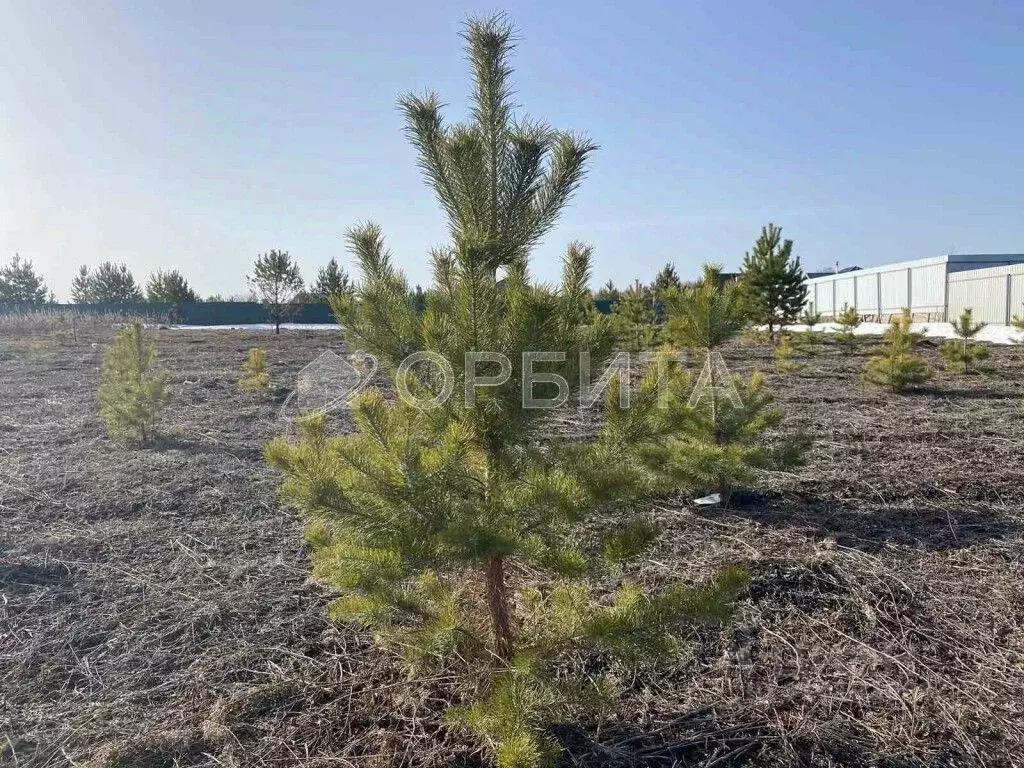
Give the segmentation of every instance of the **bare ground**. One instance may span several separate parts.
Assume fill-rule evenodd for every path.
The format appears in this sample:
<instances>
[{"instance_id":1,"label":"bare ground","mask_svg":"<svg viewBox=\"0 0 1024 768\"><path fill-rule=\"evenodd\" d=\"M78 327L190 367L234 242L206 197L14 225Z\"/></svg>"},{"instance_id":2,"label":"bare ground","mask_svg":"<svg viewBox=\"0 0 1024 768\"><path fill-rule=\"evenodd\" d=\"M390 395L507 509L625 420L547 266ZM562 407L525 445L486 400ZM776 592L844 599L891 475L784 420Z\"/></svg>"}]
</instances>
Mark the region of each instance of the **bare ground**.
<instances>
[{"instance_id":1,"label":"bare ground","mask_svg":"<svg viewBox=\"0 0 1024 768\"><path fill-rule=\"evenodd\" d=\"M282 429L277 407L301 367L325 349L343 350L336 333L155 331L176 403L158 447L128 451L108 441L93 404L100 357L111 331L93 328L64 339L4 333L0 347L0 764L24 766L473 766L484 759L477 748L441 725L442 704L459 691L445 675L413 680L362 634L326 622L327 593L309 580L300 522L275 500L277 478L262 462L262 447ZM1024 766L1024 549L1021 542L1024 348L996 348L986 376L939 375L926 391L899 396L864 388L857 378L865 360L826 344L795 373L769 376L791 428L804 427L818 436L811 463L794 475L772 475L760 492L733 499L730 510L699 510L682 497L651 505L667 530L644 567L646 577L699 579L721 564L740 562L754 574L751 589L729 627L701 633L673 666L623 680L623 715L614 723L561 726L567 765ZM279 392L275 401L246 395L235 386L247 348L265 346ZM725 357L734 369L772 368L766 350L736 346ZM938 366L933 345L924 352Z\"/></svg>"}]
</instances>

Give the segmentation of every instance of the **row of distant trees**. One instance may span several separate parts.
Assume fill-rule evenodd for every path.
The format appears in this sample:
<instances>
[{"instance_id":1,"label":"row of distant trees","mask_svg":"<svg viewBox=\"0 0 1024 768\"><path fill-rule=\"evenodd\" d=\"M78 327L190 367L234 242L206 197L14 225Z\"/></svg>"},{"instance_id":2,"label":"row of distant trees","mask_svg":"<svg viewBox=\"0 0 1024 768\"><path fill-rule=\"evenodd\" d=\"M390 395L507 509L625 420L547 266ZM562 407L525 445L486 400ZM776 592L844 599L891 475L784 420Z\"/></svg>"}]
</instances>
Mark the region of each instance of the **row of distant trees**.
<instances>
[{"instance_id":1,"label":"row of distant trees","mask_svg":"<svg viewBox=\"0 0 1024 768\"><path fill-rule=\"evenodd\" d=\"M792 253L793 241L781 239L781 228L769 223L763 230L753 249L746 254L740 278L749 290L755 319L767 325L772 332L776 326L794 323L806 300L805 275L798 260ZM272 250L258 256L247 279L251 299L259 301L267 307L272 322L279 326L297 304L328 302L332 296L352 294L355 286L346 270L334 258L318 271L315 280L307 287L296 262L287 251ZM202 301L184 276L176 269L159 270L149 276L144 286L139 283L125 264L106 261L93 269L81 265L72 282L72 300L77 304L155 302L177 304ZM638 281L622 291L610 280L593 295L594 300L612 301L619 313L629 316L637 325L653 321L657 304L691 284L681 281L673 263L666 263L649 285ZM10 263L0 269L0 301L42 304L53 300L53 295L30 260L23 260L16 254ZM427 300L418 285L411 298L417 309L422 310ZM221 295L212 295L205 301L224 301Z\"/></svg>"},{"instance_id":2,"label":"row of distant trees","mask_svg":"<svg viewBox=\"0 0 1024 768\"><path fill-rule=\"evenodd\" d=\"M770 223L763 229L752 249L745 254L741 271L735 274L715 273L720 284L736 279L741 283L750 320L765 325L773 336L777 328L795 323L806 304L807 296L806 275L797 256L793 255L793 240L782 238L782 228ZM615 311L637 326L654 323L658 318L659 308L684 289L698 287L699 282L684 283L679 277L674 264L666 263L649 284L637 280L627 288L619 289L610 279L593 296L594 300L611 302Z\"/></svg>"},{"instance_id":3,"label":"row of distant trees","mask_svg":"<svg viewBox=\"0 0 1024 768\"><path fill-rule=\"evenodd\" d=\"M92 269L84 265L80 267L72 281L72 301L77 304L158 302L175 304L202 301L248 300L266 301L270 297L278 304L313 303L326 302L331 295L351 293L353 284L346 270L334 259L318 271L316 278L308 287L303 280L298 266L286 251L273 250L257 257L251 274L246 277L251 291L249 297L231 297L227 299L220 295L201 298L178 269L159 270L149 276L145 284L139 283L125 264L107 261ZM15 255L10 262L0 267L0 303L42 304L55 302L55 296L31 261Z\"/></svg>"}]
</instances>

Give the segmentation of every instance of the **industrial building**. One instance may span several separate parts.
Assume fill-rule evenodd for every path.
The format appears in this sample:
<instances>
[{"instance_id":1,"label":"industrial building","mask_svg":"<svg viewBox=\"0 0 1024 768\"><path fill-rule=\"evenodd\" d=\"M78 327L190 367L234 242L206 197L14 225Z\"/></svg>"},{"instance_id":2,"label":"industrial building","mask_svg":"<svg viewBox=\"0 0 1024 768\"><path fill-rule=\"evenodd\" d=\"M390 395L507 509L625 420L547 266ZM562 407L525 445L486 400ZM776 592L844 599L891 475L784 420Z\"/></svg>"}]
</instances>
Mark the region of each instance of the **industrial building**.
<instances>
[{"instance_id":1,"label":"industrial building","mask_svg":"<svg viewBox=\"0 0 1024 768\"><path fill-rule=\"evenodd\" d=\"M886 322L908 307L916 321L935 322L954 320L966 308L972 308L976 320L997 324L1009 323L1015 315L1024 316L1024 254L976 254L941 256L817 276L808 279L808 307L826 318L832 318L846 306L854 307L864 320Z\"/></svg>"}]
</instances>

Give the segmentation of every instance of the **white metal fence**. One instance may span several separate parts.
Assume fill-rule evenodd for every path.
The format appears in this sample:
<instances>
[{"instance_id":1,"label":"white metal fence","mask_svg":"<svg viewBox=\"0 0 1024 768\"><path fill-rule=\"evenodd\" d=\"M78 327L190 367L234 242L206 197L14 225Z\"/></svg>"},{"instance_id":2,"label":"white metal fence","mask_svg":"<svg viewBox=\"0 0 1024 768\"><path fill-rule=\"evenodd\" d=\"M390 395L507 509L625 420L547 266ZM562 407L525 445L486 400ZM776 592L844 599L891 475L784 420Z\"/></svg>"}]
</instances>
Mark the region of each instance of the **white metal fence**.
<instances>
[{"instance_id":1,"label":"white metal fence","mask_svg":"<svg viewBox=\"0 0 1024 768\"><path fill-rule=\"evenodd\" d=\"M854 307L862 318L885 322L908 307L916 320L930 322L955 320L966 308L972 309L976 320L1007 325L1016 316L1024 316L1024 263L995 266L980 264L976 267L964 262L947 264L942 258L871 268L855 272L820 277L808 281L808 305L826 317L835 317L845 306Z\"/></svg>"},{"instance_id":2,"label":"white metal fence","mask_svg":"<svg viewBox=\"0 0 1024 768\"><path fill-rule=\"evenodd\" d=\"M1010 323L1014 316L1024 316L1024 264L1014 265L949 273L948 280L947 320L953 321L966 309L972 309L975 320L991 323Z\"/></svg>"},{"instance_id":3,"label":"white metal fence","mask_svg":"<svg viewBox=\"0 0 1024 768\"><path fill-rule=\"evenodd\" d=\"M915 316L930 321L943 319L945 308L946 263L938 260L896 265L818 278L808 281L808 301L816 312L832 317L842 311L844 306L854 307L861 316L884 321L901 312L904 307L909 307Z\"/></svg>"}]
</instances>

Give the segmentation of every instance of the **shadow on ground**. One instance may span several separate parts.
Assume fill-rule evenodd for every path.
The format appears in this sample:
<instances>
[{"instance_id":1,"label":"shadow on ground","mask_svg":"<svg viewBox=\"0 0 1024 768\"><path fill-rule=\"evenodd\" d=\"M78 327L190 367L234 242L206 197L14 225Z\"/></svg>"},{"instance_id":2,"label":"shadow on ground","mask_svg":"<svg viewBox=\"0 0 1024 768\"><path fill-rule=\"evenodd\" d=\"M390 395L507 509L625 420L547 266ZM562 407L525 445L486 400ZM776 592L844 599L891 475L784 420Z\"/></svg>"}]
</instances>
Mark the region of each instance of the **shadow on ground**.
<instances>
[{"instance_id":1,"label":"shadow on ground","mask_svg":"<svg viewBox=\"0 0 1024 768\"><path fill-rule=\"evenodd\" d=\"M867 552L875 551L889 544L929 551L939 551L966 548L985 541L1000 540L1019 535L1022 530L1020 521L988 510L963 508L951 509L937 507L884 505L866 506L862 502L856 507L843 505L833 500L797 499L778 494L734 494L727 509L699 507L696 512L698 516L710 519L736 517L777 529L797 530L810 537L834 539L839 545Z\"/></svg>"}]
</instances>

